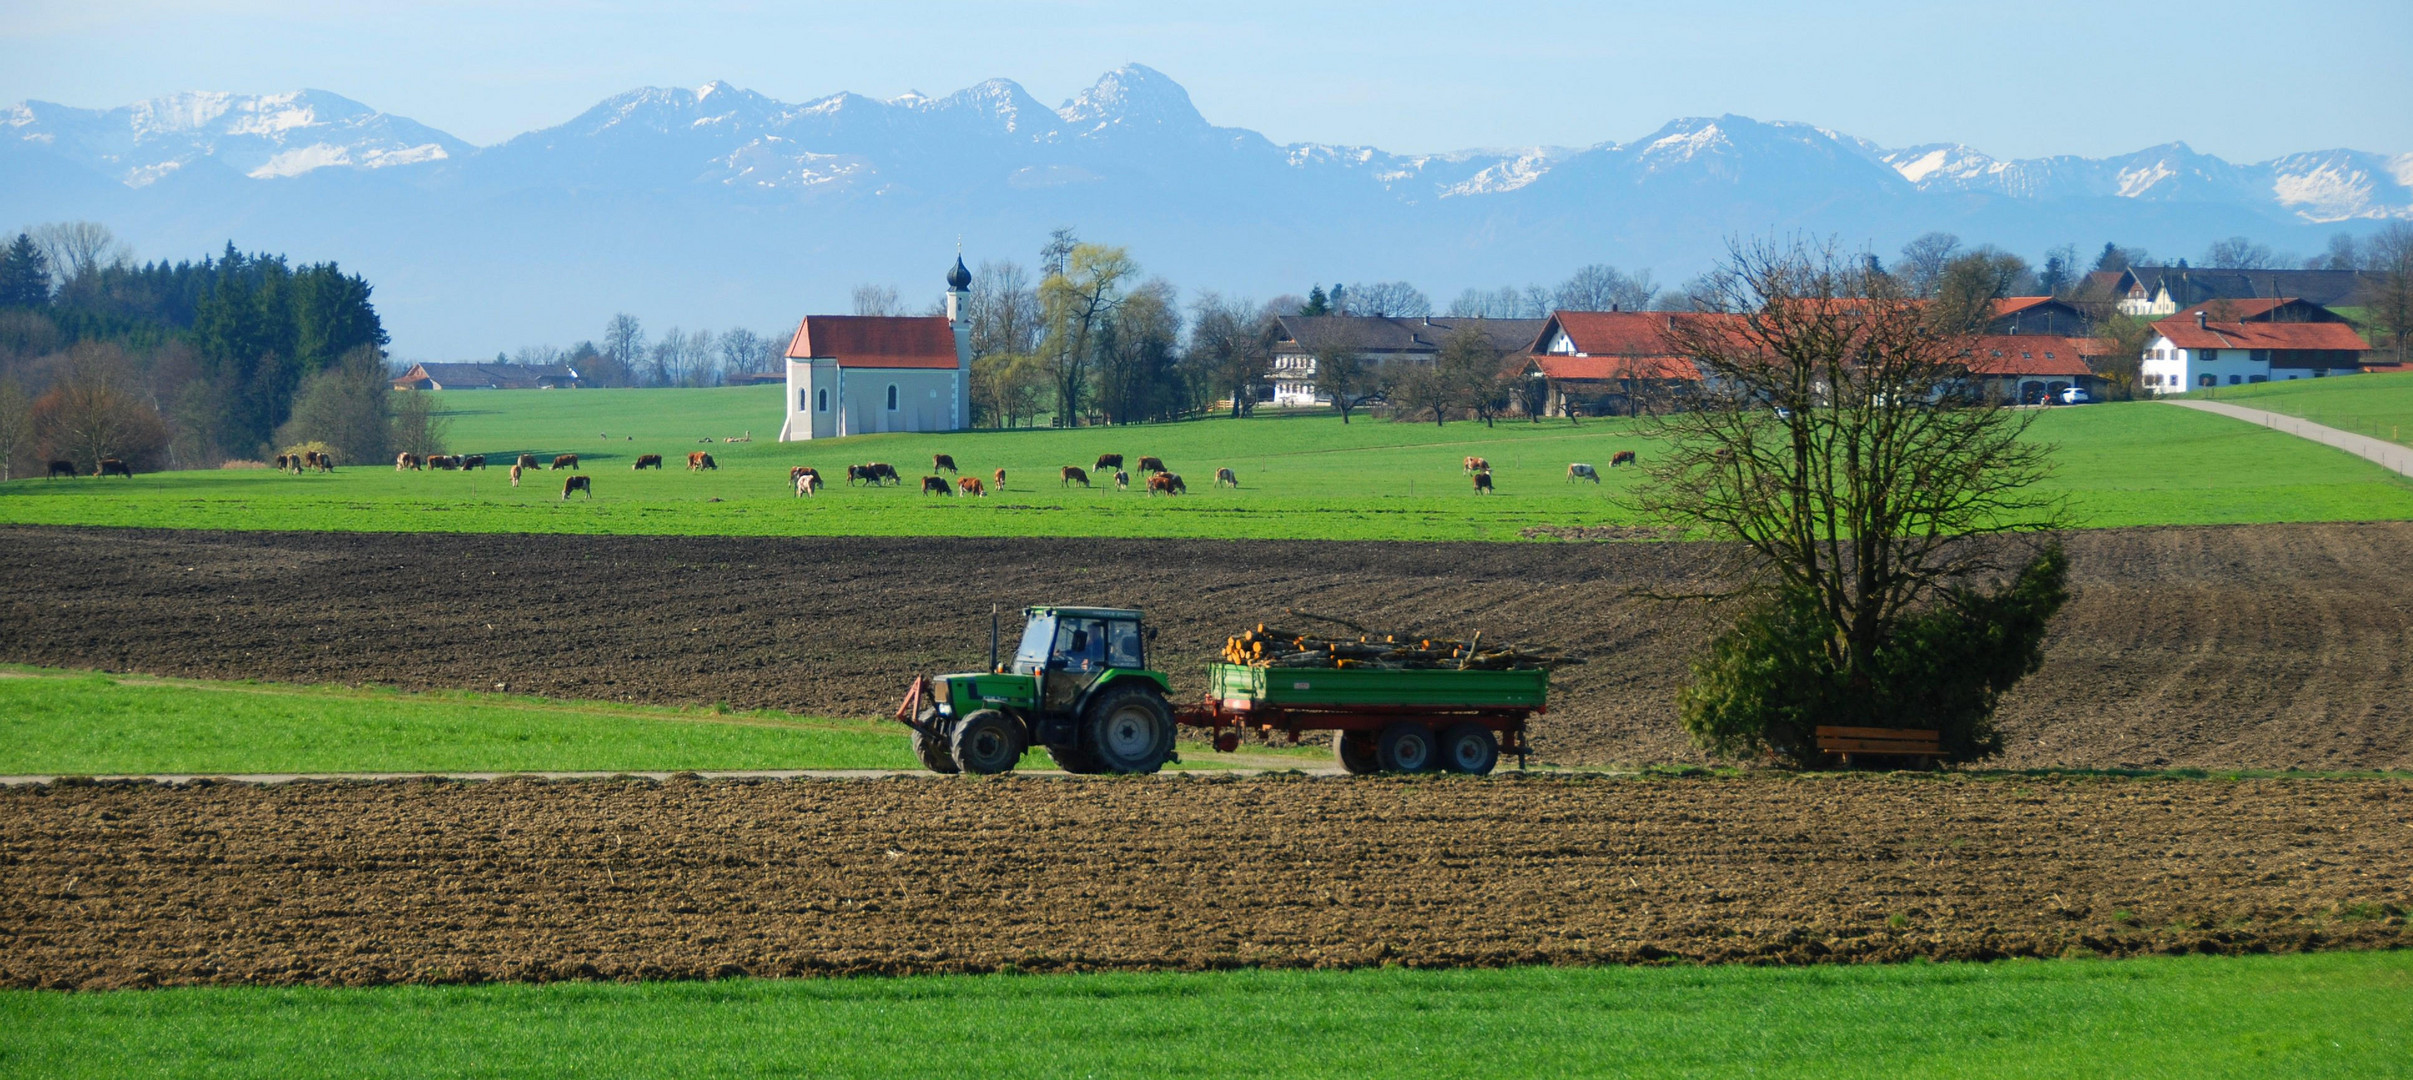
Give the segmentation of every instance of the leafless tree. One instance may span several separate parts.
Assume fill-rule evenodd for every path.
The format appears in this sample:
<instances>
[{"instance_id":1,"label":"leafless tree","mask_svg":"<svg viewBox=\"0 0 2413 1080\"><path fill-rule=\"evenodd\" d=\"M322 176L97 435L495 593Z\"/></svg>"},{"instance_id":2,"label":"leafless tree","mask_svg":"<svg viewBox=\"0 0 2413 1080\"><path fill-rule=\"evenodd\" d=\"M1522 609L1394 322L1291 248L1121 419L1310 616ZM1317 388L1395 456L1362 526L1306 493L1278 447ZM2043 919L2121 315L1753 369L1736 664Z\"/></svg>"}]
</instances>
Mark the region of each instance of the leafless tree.
<instances>
[{"instance_id":1,"label":"leafless tree","mask_svg":"<svg viewBox=\"0 0 2413 1080\"><path fill-rule=\"evenodd\" d=\"M1938 331L1946 335L1980 333L1993 316L1994 301L2015 294L2022 285L2033 284L2033 275L2024 258L1987 246L1957 256L1948 261L1930 288L1934 303L1931 309Z\"/></svg>"},{"instance_id":2,"label":"leafless tree","mask_svg":"<svg viewBox=\"0 0 2413 1080\"><path fill-rule=\"evenodd\" d=\"M1209 290L1193 301L1189 353L1192 362L1203 367L1218 393L1230 393L1231 415L1235 418L1250 414L1271 370L1271 346L1278 326L1266 312L1245 300L1229 300Z\"/></svg>"},{"instance_id":3,"label":"leafless tree","mask_svg":"<svg viewBox=\"0 0 2413 1080\"><path fill-rule=\"evenodd\" d=\"M2399 363L2413 356L2413 225L2397 222L2366 240L2363 257L2366 268L2379 274L2379 281L2367 309L2372 324L2387 331Z\"/></svg>"},{"instance_id":4,"label":"leafless tree","mask_svg":"<svg viewBox=\"0 0 2413 1080\"><path fill-rule=\"evenodd\" d=\"M49 454L74 460L79 468L97 471L99 461L111 458L126 459L141 467L165 451L168 439L165 424L144 399L132 362L115 343L85 341L73 347L59 378L33 409L38 438Z\"/></svg>"},{"instance_id":5,"label":"leafless tree","mask_svg":"<svg viewBox=\"0 0 2413 1080\"><path fill-rule=\"evenodd\" d=\"M778 342L744 328L734 328L721 334L715 344L721 377L713 381L724 382L733 376L777 370L775 358L780 350Z\"/></svg>"},{"instance_id":6,"label":"leafless tree","mask_svg":"<svg viewBox=\"0 0 2413 1080\"><path fill-rule=\"evenodd\" d=\"M444 453L452 420L436 412L433 395L428 391L408 390L395 392L391 405L392 427L392 444L395 450L422 456Z\"/></svg>"},{"instance_id":7,"label":"leafless tree","mask_svg":"<svg viewBox=\"0 0 2413 1080\"><path fill-rule=\"evenodd\" d=\"M43 251L57 286L64 288L68 283L80 280L102 269L122 264L131 258L131 249L119 240L103 225L88 220L45 224L28 230Z\"/></svg>"},{"instance_id":8,"label":"leafless tree","mask_svg":"<svg viewBox=\"0 0 2413 1080\"><path fill-rule=\"evenodd\" d=\"M0 483L13 478L13 465L31 444L33 431L29 400L18 380L12 375L0 376Z\"/></svg>"},{"instance_id":9,"label":"leafless tree","mask_svg":"<svg viewBox=\"0 0 2413 1080\"><path fill-rule=\"evenodd\" d=\"M852 290L852 311L857 316L896 316L904 314L904 310L899 291L895 286L879 285L866 283L858 285Z\"/></svg>"},{"instance_id":10,"label":"leafless tree","mask_svg":"<svg viewBox=\"0 0 2413 1080\"><path fill-rule=\"evenodd\" d=\"M1430 301L1421 291L1405 281L1387 281L1368 284L1350 284L1343 293L1344 300L1340 314L1400 318L1419 318L1431 315L1433 311Z\"/></svg>"},{"instance_id":11,"label":"leafless tree","mask_svg":"<svg viewBox=\"0 0 2413 1080\"><path fill-rule=\"evenodd\" d=\"M2261 269L2277 267L2290 260L2283 260L2276 256L2269 247L2242 236L2235 236L2214 242L2207 250L2202 261L2205 267L2227 269Z\"/></svg>"},{"instance_id":12,"label":"leafless tree","mask_svg":"<svg viewBox=\"0 0 2413 1080\"><path fill-rule=\"evenodd\" d=\"M646 333L637 317L626 313L618 313L611 318L604 332L600 354L604 361L603 370L595 373L604 385L629 384L637 378L644 364L647 348Z\"/></svg>"},{"instance_id":13,"label":"leafless tree","mask_svg":"<svg viewBox=\"0 0 2413 1080\"><path fill-rule=\"evenodd\" d=\"M1329 398L1335 410L1347 425L1354 410L1379 390L1382 374L1364 354L1364 345L1351 325L1344 320L1331 320L1317 326L1310 339L1299 342L1308 349L1314 368L1312 379L1316 392Z\"/></svg>"},{"instance_id":14,"label":"leafless tree","mask_svg":"<svg viewBox=\"0 0 2413 1080\"><path fill-rule=\"evenodd\" d=\"M1502 370L1505 355L1483 332L1472 326L1462 326L1455 330L1444 341L1433 363L1447 402L1467 409L1488 426L1507 409L1510 398Z\"/></svg>"},{"instance_id":15,"label":"leafless tree","mask_svg":"<svg viewBox=\"0 0 2413 1080\"><path fill-rule=\"evenodd\" d=\"M967 313L971 323L971 344L974 357L996 354L1027 355L1035 350L1042 328L1037 292L1025 268L1009 260L983 262L974 273Z\"/></svg>"},{"instance_id":16,"label":"leafless tree","mask_svg":"<svg viewBox=\"0 0 2413 1080\"><path fill-rule=\"evenodd\" d=\"M1960 239L1951 233L1930 232L1913 239L1903 247L1896 271L1904 289L1914 298L1932 297L1947 265L1960 249Z\"/></svg>"},{"instance_id":17,"label":"leafless tree","mask_svg":"<svg viewBox=\"0 0 2413 1080\"><path fill-rule=\"evenodd\" d=\"M1650 271L1646 270L1630 276L1612 265L1590 264L1578 269L1556 289L1553 301L1554 309L1574 311L1646 311L1659 291Z\"/></svg>"}]
</instances>

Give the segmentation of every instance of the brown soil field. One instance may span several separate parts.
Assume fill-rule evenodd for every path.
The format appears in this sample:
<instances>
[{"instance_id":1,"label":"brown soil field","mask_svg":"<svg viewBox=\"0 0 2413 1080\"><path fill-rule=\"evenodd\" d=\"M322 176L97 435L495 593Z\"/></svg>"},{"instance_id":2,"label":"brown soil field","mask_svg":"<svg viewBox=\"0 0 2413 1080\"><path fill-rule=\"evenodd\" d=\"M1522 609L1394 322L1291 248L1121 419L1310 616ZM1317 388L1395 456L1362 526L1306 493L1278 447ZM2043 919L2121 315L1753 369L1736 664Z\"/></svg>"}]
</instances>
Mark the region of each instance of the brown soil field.
<instances>
[{"instance_id":1,"label":"brown soil field","mask_svg":"<svg viewBox=\"0 0 2413 1080\"><path fill-rule=\"evenodd\" d=\"M1145 607L1161 633L1154 660L1189 694L1224 636L1295 606L1418 634L1483 631L1486 641L1555 641L1591 659L1554 674L1553 709L1535 725L1542 760L1592 765L1694 760L1671 705L1686 662L1715 624L1703 605L1638 599L1636 590L1680 588L1700 575L1715 549L1674 543L1437 544L1330 542L908 538L809 539L246 533L0 528L0 661L204 677L480 689L669 704L715 702L839 716L886 714L914 672L976 668L985 662L989 603L1020 604L1052 601ZM2404 569L2413 523L2105 530L2070 534L2074 599L2055 625L2044 667L2004 701L2009 767L2413 768L2413 578Z\"/></svg>"},{"instance_id":2,"label":"brown soil field","mask_svg":"<svg viewBox=\"0 0 2413 1080\"><path fill-rule=\"evenodd\" d=\"M2396 779L2194 780L1853 777L1717 779L1368 779L1291 777L1245 779L652 781L308 782L278 785L67 782L0 793L0 986L88 989L202 983L316 984L1069 970L1613 963L1659 960L1796 963L2413 946L2413 782Z\"/></svg>"}]
</instances>

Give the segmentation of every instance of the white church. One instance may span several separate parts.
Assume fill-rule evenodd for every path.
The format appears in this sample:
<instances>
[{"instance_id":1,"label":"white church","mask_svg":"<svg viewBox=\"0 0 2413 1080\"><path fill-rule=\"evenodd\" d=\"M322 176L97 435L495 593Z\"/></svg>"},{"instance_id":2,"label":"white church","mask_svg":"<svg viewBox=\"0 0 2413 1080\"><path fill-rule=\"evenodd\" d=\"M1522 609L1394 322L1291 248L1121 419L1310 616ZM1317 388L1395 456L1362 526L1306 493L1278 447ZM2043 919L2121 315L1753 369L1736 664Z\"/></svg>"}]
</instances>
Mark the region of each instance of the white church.
<instances>
[{"instance_id":1,"label":"white church","mask_svg":"<svg viewBox=\"0 0 2413 1080\"><path fill-rule=\"evenodd\" d=\"M786 351L787 417L778 437L783 442L875 433L960 430L970 427L969 377L971 360L969 294L971 275L959 257L946 275L945 316L805 316Z\"/></svg>"}]
</instances>

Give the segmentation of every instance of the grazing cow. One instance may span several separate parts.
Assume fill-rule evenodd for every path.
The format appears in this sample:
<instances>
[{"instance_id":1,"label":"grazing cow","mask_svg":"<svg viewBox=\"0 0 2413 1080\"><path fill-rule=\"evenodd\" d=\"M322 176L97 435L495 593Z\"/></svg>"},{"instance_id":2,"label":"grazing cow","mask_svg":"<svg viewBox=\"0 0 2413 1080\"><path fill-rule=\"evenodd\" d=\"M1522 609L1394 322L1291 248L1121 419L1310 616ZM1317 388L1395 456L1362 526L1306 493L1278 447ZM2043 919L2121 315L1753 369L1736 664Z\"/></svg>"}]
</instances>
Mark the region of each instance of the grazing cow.
<instances>
[{"instance_id":1,"label":"grazing cow","mask_svg":"<svg viewBox=\"0 0 2413 1080\"><path fill-rule=\"evenodd\" d=\"M457 455L434 455L427 459L429 464L434 467L449 471L459 469L463 459Z\"/></svg>"},{"instance_id":2,"label":"grazing cow","mask_svg":"<svg viewBox=\"0 0 2413 1080\"><path fill-rule=\"evenodd\" d=\"M1636 452L1630 450L1616 451L1612 456L1611 467L1615 468L1623 465L1638 464Z\"/></svg>"},{"instance_id":3,"label":"grazing cow","mask_svg":"<svg viewBox=\"0 0 2413 1080\"><path fill-rule=\"evenodd\" d=\"M417 470L421 469L423 461L419 456L408 452L402 452L397 455L396 462L396 471Z\"/></svg>"},{"instance_id":4,"label":"grazing cow","mask_svg":"<svg viewBox=\"0 0 2413 1080\"><path fill-rule=\"evenodd\" d=\"M519 487L523 472L523 465L515 464L509 468L509 477L511 486L515 488Z\"/></svg>"},{"instance_id":5,"label":"grazing cow","mask_svg":"<svg viewBox=\"0 0 2413 1080\"><path fill-rule=\"evenodd\" d=\"M1235 472L1229 468L1218 468L1215 475L1215 482L1218 487L1227 486L1236 489L1238 485Z\"/></svg>"},{"instance_id":6,"label":"grazing cow","mask_svg":"<svg viewBox=\"0 0 2413 1080\"><path fill-rule=\"evenodd\" d=\"M945 472L954 473L959 471L954 460L951 455L942 453L933 453L932 458L934 472Z\"/></svg>"},{"instance_id":7,"label":"grazing cow","mask_svg":"<svg viewBox=\"0 0 2413 1080\"><path fill-rule=\"evenodd\" d=\"M1087 472L1078 467L1066 465L1060 468L1060 475L1062 486L1068 487L1073 482L1079 482L1086 488L1090 487L1090 480Z\"/></svg>"},{"instance_id":8,"label":"grazing cow","mask_svg":"<svg viewBox=\"0 0 2413 1080\"><path fill-rule=\"evenodd\" d=\"M115 475L130 479L134 476L128 463L120 459L114 458L104 458L100 460L96 476L105 477Z\"/></svg>"},{"instance_id":9,"label":"grazing cow","mask_svg":"<svg viewBox=\"0 0 2413 1080\"><path fill-rule=\"evenodd\" d=\"M47 463L48 471L48 478L54 479L61 476L73 478L78 475L73 461L65 460L52 460Z\"/></svg>"},{"instance_id":10,"label":"grazing cow","mask_svg":"<svg viewBox=\"0 0 2413 1080\"><path fill-rule=\"evenodd\" d=\"M1138 461L1137 471L1151 475L1168 471L1161 459L1151 456L1144 456Z\"/></svg>"},{"instance_id":11,"label":"grazing cow","mask_svg":"<svg viewBox=\"0 0 2413 1080\"><path fill-rule=\"evenodd\" d=\"M810 497L817 493L821 485L821 480L817 472L808 470L793 474L794 491L798 497Z\"/></svg>"},{"instance_id":12,"label":"grazing cow","mask_svg":"<svg viewBox=\"0 0 2413 1080\"><path fill-rule=\"evenodd\" d=\"M285 454L279 454L273 460L273 466L275 470L281 472L288 471L290 464L290 456Z\"/></svg>"},{"instance_id":13,"label":"grazing cow","mask_svg":"<svg viewBox=\"0 0 2413 1080\"><path fill-rule=\"evenodd\" d=\"M516 465L527 470L536 470L540 468L539 460L534 454L522 453L517 457Z\"/></svg>"},{"instance_id":14,"label":"grazing cow","mask_svg":"<svg viewBox=\"0 0 2413 1080\"><path fill-rule=\"evenodd\" d=\"M944 478L933 475L922 477L922 494L928 495L932 494L947 495L951 493L949 486Z\"/></svg>"},{"instance_id":15,"label":"grazing cow","mask_svg":"<svg viewBox=\"0 0 2413 1080\"><path fill-rule=\"evenodd\" d=\"M791 485L803 477L808 475L813 476L817 482L821 476L816 469L809 466L793 466L790 471Z\"/></svg>"},{"instance_id":16,"label":"grazing cow","mask_svg":"<svg viewBox=\"0 0 2413 1080\"><path fill-rule=\"evenodd\" d=\"M878 483L883 481L897 484L901 486L901 478L892 465L885 463L873 462L865 466L873 482Z\"/></svg>"},{"instance_id":17,"label":"grazing cow","mask_svg":"<svg viewBox=\"0 0 2413 1080\"><path fill-rule=\"evenodd\" d=\"M709 469L717 471L717 465L710 453L701 451L689 452L687 459L687 466L690 471L697 471Z\"/></svg>"},{"instance_id":18,"label":"grazing cow","mask_svg":"<svg viewBox=\"0 0 2413 1080\"><path fill-rule=\"evenodd\" d=\"M573 491L584 492L592 500L591 480L588 476L581 474L574 474L564 480L562 497L566 502Z\"/></svg>"},{"instance_id":19,"label":"grazing cow","mask_svg":"<svg viewBox=\"0 0 2413 1080\"><path fill-rule=\"evenodd\" d=\"M1186 488L1180 475L1160 471L1150 476L1148 482L1149 491L1152 496L1160 492L1169 495L1176 495L1186 493Z\"/></svg>"},{"instance_id":20,"label":"grazing cow","mask_svg":"<svg viewBox=\"0 0 2413 1080\"><path fill-rule=\"evenodd\" d=\"M551 469L556 470L570 469L575 470L578 465L578 454L563 454L556 456L551 465Z\"/></svg>"},{"instance_id":21,"label":"grazing cow","mask_svg":"<svg viewBox=\"0 0 2413 1080\"><path fill-rule=\"evenodd\" d=\"M1000 491L1004 491L1006 480L1006 471L1002 468L994 470L994 481L996 489Z\"/></svg>"},{"instance_id":22,"label":"grazing cow","mask_svg":"<svg viewBox=\"0 0 2413 1080\"><path fill-rule=\"evenodd\" d=\"M486 468L487 460L484 455L470 455L460 460L460 466L463 470L476 469L482 470Z\"/></svg>"},{"instance_id":23,"label":"grazing cow","mask_svg":"<svg viewBox=\"0 0 2413 1080\"><path fill-rule=\"evenodd\" d=\"M658 470L664 465L660 454L645 454L640 456L635 460L631 471L651 468Z\"/></svg>"},{"instance_id":24,"label":"grazing cow","mask_svg":"<svg viewBox=\"0 0 2413 1080\"><path fill-rule=\"evenodd\" d=\"M1129 473L1118 468L1115 472L1113 478L1116 490L1121 491L1127 490L1129 482Z\"/></svg>"},{"instance_id":25,"label":"grazing cow","mask_svg":"<svg viewBox=\"0 0 2413 1080\"><path fill-rule=\"evenodd\" d=\"M858 465L850 465L847 469L847 479L850 487L859 481L870 482L876 482L869 470L868 466Z\"/></svg>"},{"instance_id":26,"label":"grazing cow","mask_svg":"<svg viewBox=\"0 0 2413 1080\"><path fill-rule=\"evenodd\" d=\"M1480 472L1487 472L1490 467L1486 459L1474 456L1468 456L1463 459L1463 473L1470 475Z\"/></svg>"},{"instance_id":27,"label":"grazing cow","mask_svg":"<svg viewBox=\"0 0 2413 1080\"><path fill-rule=\"evenodd\" d=\"M1493 492L1492 474L1486 470L1473 474L1473 486L1476 494L1489 494Z\"/></svg>"},{"instance_id":28,"label":"grazing cow","mask_svg":"<svg viewBox=\"0 0 2413 1080\"><path fill-rule=\"evenodd\" d=\"M986 491L981 480L977 477L961 477L958 481L960 495L969 495L979 497L985 497Z\"/></svg>"},{"instance_id":29,"label":"grazing cow","mask_svg":"<svg viewBox=\"0 0 2413 1080\"><path fill-rule=\"evenodd\" d=\"M1594 467L1587 463L1570 463L1567 467L1567 482L1572 483L1581 478L1598 484L1600 480Z\"/></svg>"},{"instance_id":30,"label":"grazing cow","mask_svg":"<svg viewBox=\"0 0 2413 1080\"><path fill-rule=\"evenodd\" d=\"M1109 468L1121 469L1123 462L1123 454L1101 454L1093 466L1093 471L1102 472Z\"/></svg>"},{"instance_id":31,"label":"grazing cow","mask_svg":"<svg viewBox=\"0 0 2413 1080\"><path fill-rule=\"evenodd\" d=\"M306 455L308 465L317 471L324 473L330 473L334 471L333 457L331 453L312 451Z\"/></svg>"}]
</instances>

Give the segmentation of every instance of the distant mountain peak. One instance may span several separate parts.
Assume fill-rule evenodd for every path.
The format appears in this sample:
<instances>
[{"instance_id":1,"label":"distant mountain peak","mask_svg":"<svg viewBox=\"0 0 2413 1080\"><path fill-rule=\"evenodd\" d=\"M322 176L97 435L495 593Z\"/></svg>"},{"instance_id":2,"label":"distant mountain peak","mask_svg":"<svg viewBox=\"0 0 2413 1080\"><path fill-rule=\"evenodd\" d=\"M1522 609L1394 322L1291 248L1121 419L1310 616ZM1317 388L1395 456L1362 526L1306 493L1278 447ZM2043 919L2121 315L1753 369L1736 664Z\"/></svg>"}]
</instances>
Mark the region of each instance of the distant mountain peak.
<instances>
[{"instance_id":1,"label":"distant mountain peak","mask_svg":"<svg viewBox=\"0 0 2413 1080\"><path fill-rule=\"evenodd\" d=\"M1185 88L1161 72L1133 62L1111 70L1057 110L1058 116L1074 134L1093 134L1113 128L1203 129L1211 126L1197 110Z\"/></svg>"}]
</instances>

